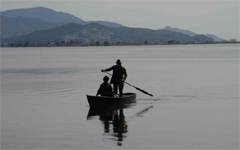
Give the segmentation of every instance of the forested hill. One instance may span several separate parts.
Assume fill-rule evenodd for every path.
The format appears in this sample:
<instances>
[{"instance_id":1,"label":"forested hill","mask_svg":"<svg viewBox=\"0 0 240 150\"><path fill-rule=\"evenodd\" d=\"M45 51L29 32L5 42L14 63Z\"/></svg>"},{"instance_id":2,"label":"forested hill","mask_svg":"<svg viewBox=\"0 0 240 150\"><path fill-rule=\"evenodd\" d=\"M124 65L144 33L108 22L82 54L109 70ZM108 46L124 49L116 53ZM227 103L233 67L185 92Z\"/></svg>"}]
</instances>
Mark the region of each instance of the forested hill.
<instances>
[{"instance_id":1,"label":"forested hill","mask_svg":"<svg viewBox=\"0 0 240 150\"><path fill-rule=\"evenodd\" d=\"M58 27L50 29L40 30L26 35L2 39L2 43L22 43L26 42L33 43L48 43L48 42L52 43L64 41L66 42L71 40L74 41L78 41L83 43L87 42L96 41L102 42L107 41L111 43L116 42L142 42L147 41L150 43L165 43L171 40L179 41L180 43L193 42L197 43L209 41L213 41L213 39L202 35L191 36L177 32L166 30L154 30L142 28L130 28L126 27L112 28L102 25L95 23L90 24L86 25L82 25L75 23L71 23Z\"/></svg>"},{"instance_id":2,"label":"forested hill","mask_svg":"<svg viewBox=\"0 0 240 150\"><path fill-rule=\"evenodd\" d=\"M0 32L1 38L6 38L21 35L28 34L35 31L39 30L52 28L66 24L74 22L79 24L84 25L90 24L95 22L96 23L104 25L110 27L123 27L123 25L117 23L105 21L84 21L81 19L73 15L66 13L62 12L58 12L54 10L48 8L42 7L35 7L33 8L14 9L12 10L1 11L1 22L0 26L1 28Z\"/></svg>"},{"instance_id":3,"label":"forested hill","mask_svg":"<svg viewBox=\"0 0 240 150\"><path fill-rule=\"evenodd\" d=\"M167 26L164 28L160 30L169 30L174 32L178 32L192 36L196 36L198 34L196 33L195 33L189 30L184 30L176 28L173 28L169 26ZM225 39L215 36L217 35L209 34L205 34L206 37L210 37L210 38L214 39L214 41L218 42L227 41Z\"/></svg>"},{"instance_id":4,"label":"forested hill","mask_svg":"<svg viewBox=\"0 0 240 150\"><path fill-rule=\"evenodd\" d=\"M13 37L14 36L25 35L33 32L37 30L40 30L54 28L63 25L63 23L50 22L44 21L40 19L36 18L28 18L19 16L11 18L3 16L1 16L1 22L0 26L1 30L1 38Z\"/></svg>"}]
</instances>

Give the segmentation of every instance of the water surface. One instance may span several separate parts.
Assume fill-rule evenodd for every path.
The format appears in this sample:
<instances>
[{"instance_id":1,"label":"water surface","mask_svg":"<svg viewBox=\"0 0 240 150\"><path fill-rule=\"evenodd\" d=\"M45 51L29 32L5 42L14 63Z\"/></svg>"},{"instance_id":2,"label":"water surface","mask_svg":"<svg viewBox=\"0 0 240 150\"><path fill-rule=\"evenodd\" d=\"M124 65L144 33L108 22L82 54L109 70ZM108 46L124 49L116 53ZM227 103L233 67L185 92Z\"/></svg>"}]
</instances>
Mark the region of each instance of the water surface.
<instances>
[{"instance_id":1,"label":"water surface","mask_svg":"<svg viewBox=\"0 0 240 150\"><path fill-rule=\"evenodd\" d=\"M83 47L41 48L1 48L1 149L239 149L239 45L191 45L169 46L131 46L109 47ZM123 66L127 68L128 76L127 81L132 84L154 95L154 98L144 94L132 87L126 85L123 91L137 93L136 103L117 111L112 111L115 116L115 123L111 120L114 115L88 117L89 109L86 94L95 95L104 75L100 70L114 65L117 59L121 59ZM122 122L122 134L119 134L116 121Z\"/></svg>"}]
</instances>

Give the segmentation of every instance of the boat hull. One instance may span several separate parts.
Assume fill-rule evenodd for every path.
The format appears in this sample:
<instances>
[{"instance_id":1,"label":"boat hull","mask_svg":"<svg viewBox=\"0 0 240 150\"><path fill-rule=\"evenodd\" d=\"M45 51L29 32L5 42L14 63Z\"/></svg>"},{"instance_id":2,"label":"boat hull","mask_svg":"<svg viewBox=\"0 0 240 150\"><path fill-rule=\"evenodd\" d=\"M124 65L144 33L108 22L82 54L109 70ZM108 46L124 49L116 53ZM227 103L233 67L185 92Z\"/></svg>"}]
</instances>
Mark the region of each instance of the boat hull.
<instances>
[{"instance_id":1,"label":"boat hull","mask_svg":"<svg viewBox=\"0 0 240 150\"><path fill-rule=\"evenodd\" d=\"M87 95L88 102L90 106L91 107L92 107L109 106L119 104L128 103L132 103L136 101L136 93L124 93L122 97L117 98L113 97L101 96L95 96Z\"/></svg>"}]
</instances>

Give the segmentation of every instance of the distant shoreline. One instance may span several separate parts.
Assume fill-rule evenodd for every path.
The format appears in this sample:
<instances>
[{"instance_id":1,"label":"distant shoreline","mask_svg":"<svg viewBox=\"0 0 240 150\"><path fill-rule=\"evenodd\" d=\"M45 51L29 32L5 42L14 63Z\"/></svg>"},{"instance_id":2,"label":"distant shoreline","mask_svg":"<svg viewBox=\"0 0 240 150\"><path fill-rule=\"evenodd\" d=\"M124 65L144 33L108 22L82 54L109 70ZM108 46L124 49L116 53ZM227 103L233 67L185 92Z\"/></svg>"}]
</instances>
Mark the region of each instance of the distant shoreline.
<instances>
[{"instance_id":1,"label":"distant shoreline","mask_svg":"<svg viewBox=\"0 0 240 150\"><path fill-rule=\"evenodd\" d=\"M1 44L1 47L11 48L12 47L90 47L115 46L144 46L161 45L198 45L203 45L220 44L240 44L240 41L232 42L225 41L223 42L215 42L197 43L190 42L188 43L165 43L161 44L153 43L148 43L145 41L144 43L140 42L139 43L135 42L125 42L113 43L109 43L106 41L102 43L77 43L71 42L73 43L66 42L68 43L63 42L59 43L43 43L37 44L39 43L33 44L31 44L27 42L23 43L17 43L7 44L5 45Z\"/></svg>"}]
</instances>

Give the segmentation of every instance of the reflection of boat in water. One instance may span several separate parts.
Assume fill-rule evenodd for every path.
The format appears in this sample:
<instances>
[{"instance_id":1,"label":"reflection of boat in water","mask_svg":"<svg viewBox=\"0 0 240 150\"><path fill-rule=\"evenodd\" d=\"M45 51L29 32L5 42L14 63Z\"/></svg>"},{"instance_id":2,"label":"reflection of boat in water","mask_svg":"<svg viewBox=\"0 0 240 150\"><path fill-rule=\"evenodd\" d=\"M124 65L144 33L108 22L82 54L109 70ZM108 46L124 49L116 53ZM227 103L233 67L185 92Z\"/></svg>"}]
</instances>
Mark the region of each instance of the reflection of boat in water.
<instances>
[{"instance_id":1,"label":"reflection of boat in water","mask_svg":"<svg viewBox=\"0 0 240 150\"><path fill-rule=\"evenodd\" d=\"M106 139L112 139L113 141L117 141L117 145L120 146L122 145L122 142L124 138L126 138L127 137L123 134L127 133L128 129L127 122L125 121L125 117L123 111L123 110L131 107L132 106L136 105L136 100L134 99L133 101L133 99L130 101L122 101L115 104L109 105L100 105L102 106L90 105L90 106L87 118L88 120L92 119L93 116L99 116L99 120L100 120L103 122L104 126L104 136L108 138Z\"/></svg>"},{"instance_id":2,"label":"reflection of boat in water","mask_svg":"<svg viewBox=\"0 0 240 150\"><path fill-rule=\"evenodd\" d=\"M117 97L100 96L95 96L87 95L87 97L89 104L91 107L95 107L95 106L97 107L102 106L113 105L121 103L130 103L134 102L136 98L136 94L134 93L124 93L123 96L117 98Z\"/></svg>"},{"instance_id":3,"label":"reflection of boat in water","mask_svg":"<svg viewBox=\"0 0 240 150\"><path fill-rule=\"evenodd\" d=\"M123 108L122 108L115 110L109 109L103 113L98 114L99 118L99 120L101 120L104 125L104 132L103 137L104 135L105 139L109 139L113 141L116 141L118 146L121 146L122 144L123 139L126 138L126 135L125 135L128 131L128 127L127 123L125 119L125 116L123 112ZM88 112L91 113L91 111ZM88 117L89 119L89 116Z\"/></svg>"}]
</instances>

